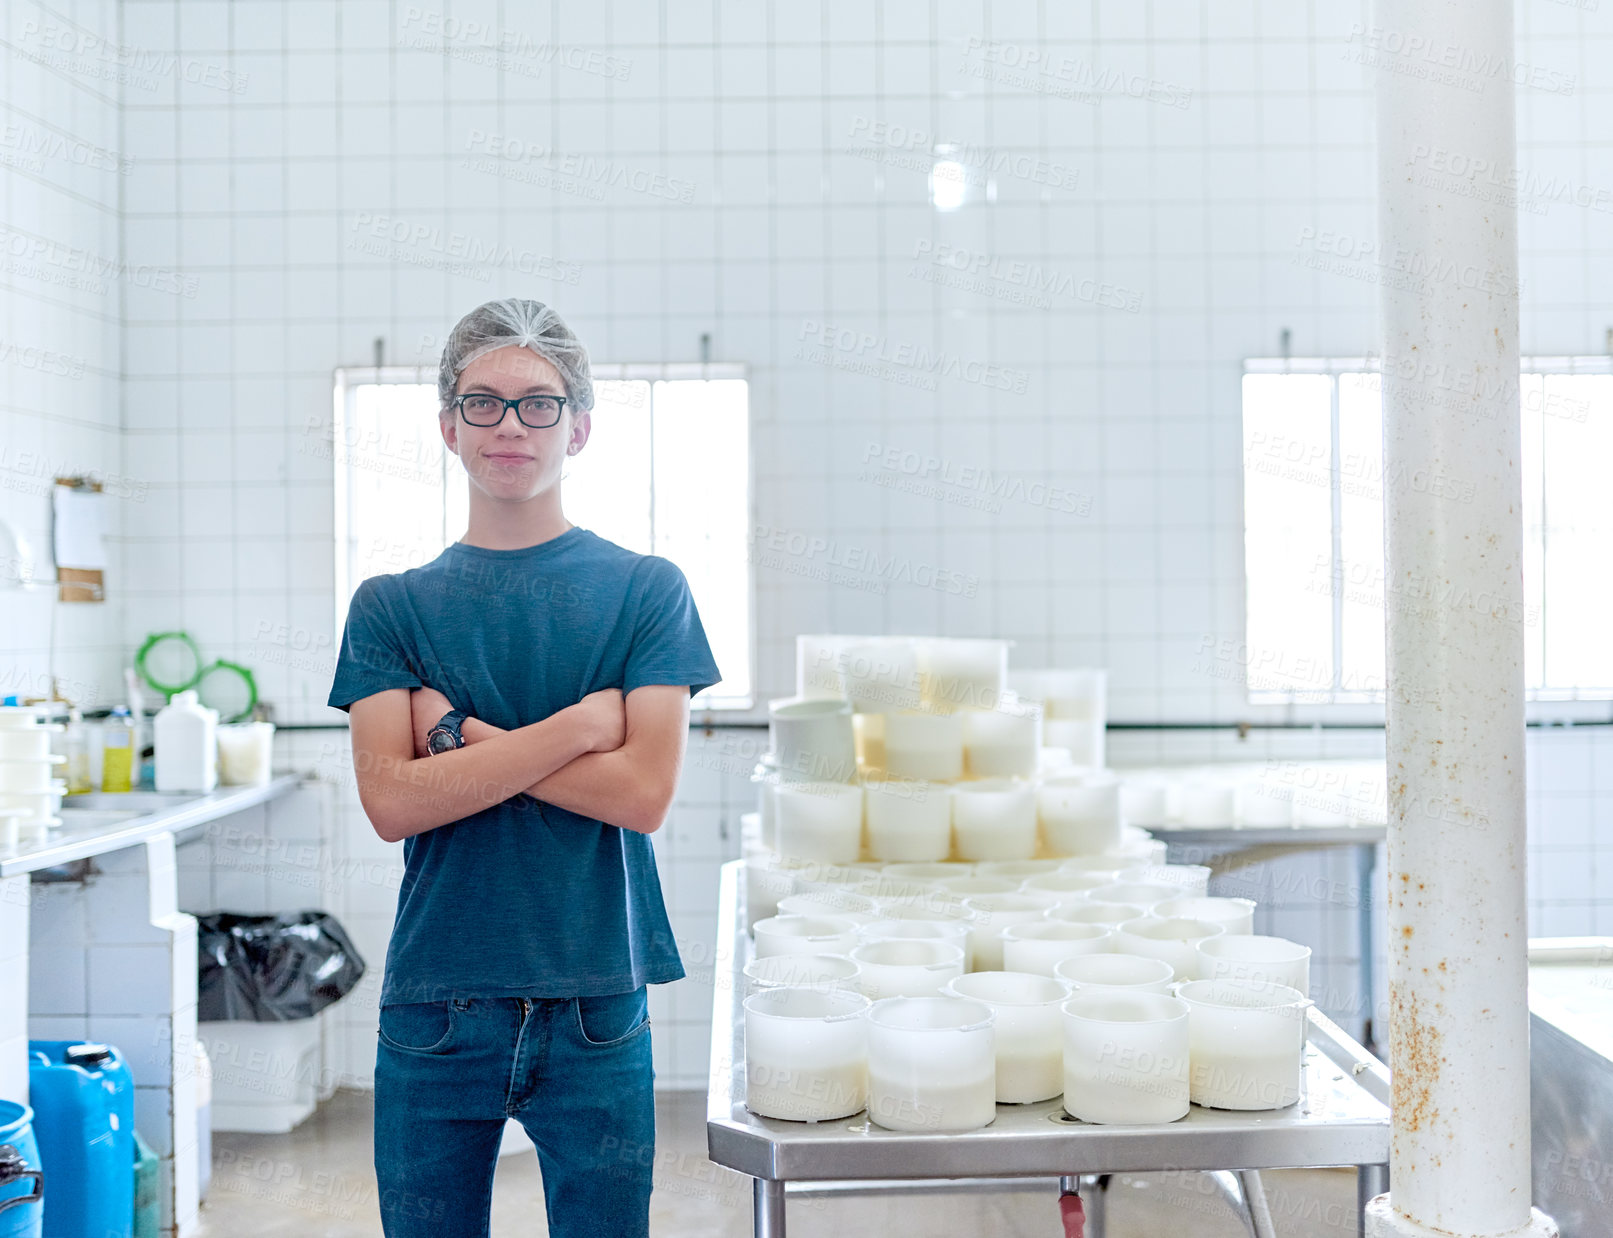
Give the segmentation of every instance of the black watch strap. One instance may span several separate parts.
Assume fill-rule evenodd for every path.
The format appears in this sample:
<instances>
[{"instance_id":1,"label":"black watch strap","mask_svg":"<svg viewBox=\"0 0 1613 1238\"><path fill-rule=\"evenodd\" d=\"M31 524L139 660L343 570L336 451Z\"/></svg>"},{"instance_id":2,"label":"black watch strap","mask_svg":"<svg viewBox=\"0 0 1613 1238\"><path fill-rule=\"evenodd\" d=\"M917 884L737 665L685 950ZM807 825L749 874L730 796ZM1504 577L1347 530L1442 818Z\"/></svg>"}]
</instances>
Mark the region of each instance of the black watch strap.
<instances>
[{"instance_id":1,"label":"black watch strap","mask_svg":"<svg viewBox=\"0 0 1613 1238\"><path fill-rule=\"evenodd\" d=\"M462 723L467 719L468 715L465 711L454 709L447 714L429 731L427 739L429 752L433 755L463 747L465 742L461 730Z\"/></svg>"}]
</instances>

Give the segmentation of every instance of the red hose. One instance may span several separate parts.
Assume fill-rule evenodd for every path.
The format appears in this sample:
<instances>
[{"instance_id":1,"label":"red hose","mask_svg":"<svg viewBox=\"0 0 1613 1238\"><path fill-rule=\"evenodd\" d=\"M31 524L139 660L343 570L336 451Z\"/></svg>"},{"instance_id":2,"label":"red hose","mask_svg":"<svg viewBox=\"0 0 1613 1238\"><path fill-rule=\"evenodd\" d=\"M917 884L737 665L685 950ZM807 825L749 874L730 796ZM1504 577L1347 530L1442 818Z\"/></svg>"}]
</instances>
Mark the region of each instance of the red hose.
<instances>
[{"instance_id":1,"label":"red hose","mask_svg":"<svg viewBox=\"0 0 1613 1238\"><path fill-rule=\"evenodd\" d=\"M1059 1205L1065 1238L1083 1238L1085 1221L1084 1206L1080 1196L1072 1192L1061 1195Z\"/></svg>"}]
</instances>

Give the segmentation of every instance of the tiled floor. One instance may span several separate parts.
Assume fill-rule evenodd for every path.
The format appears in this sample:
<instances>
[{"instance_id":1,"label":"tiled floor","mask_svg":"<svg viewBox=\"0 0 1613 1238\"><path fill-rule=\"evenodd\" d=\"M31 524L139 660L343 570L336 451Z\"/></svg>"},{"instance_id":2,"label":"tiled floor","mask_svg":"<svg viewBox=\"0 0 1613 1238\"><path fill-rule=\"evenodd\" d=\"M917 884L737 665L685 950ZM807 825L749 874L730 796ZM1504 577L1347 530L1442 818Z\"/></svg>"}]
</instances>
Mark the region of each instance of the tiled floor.
<instances>
[{"instance_id":1,"label":"tiled floor","mask_svg":"<svg viewBox=\"0 0 1613 1238\"><path fill-rule=\"evenodd\" d=\"M213 1179L197 1238L371 1238L381 1233L370 1161L371 1099L368 1093L342 1092L290 1136L215 1134ZM886 1235L989 1235L1005 1238L1057 1238L1061 1234L1055 1196L1049 1192L867 1197L829 1200L791 1200L787 1216L791 1238L882 1238ZM651 1231L660 1238L740 1238L751 1233L749 1181L706 1160L703 1094L662 1093ZM1189 1173L1117 1179L1110 1193L1109 1238L1240 1238L1246 1231L1201 1175ZM1353 1171L1280 1171L1264 1175L1274 1223L1279 1238L1344 1238L1355 1233L1355 1176ZM493 1238L540 1238L546 1231L537 1158L528 1152L501 1160L495 1186Z\"/></svg>"}]
</instances>

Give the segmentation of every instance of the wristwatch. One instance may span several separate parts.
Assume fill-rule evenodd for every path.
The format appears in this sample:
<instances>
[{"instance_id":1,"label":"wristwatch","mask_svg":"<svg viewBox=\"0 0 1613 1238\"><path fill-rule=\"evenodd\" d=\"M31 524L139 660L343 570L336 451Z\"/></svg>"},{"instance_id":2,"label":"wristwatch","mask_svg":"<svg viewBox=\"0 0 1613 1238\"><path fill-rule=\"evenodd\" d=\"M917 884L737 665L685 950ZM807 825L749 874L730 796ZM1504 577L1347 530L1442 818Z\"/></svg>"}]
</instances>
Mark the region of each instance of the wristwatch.
<instances>
[{"instance_id":1,"label":"wristwatch","mask_svg":"<svg viewBox=\"0 0 1613 1238\"><path fill-rule=\"evenodd\" d=\"M435 755L463 747L465 742L461 732L461 726L468 716L467 712L455 709L449 712L428 732L427 747L429 754Z\"/></svg>"}]
</instances>

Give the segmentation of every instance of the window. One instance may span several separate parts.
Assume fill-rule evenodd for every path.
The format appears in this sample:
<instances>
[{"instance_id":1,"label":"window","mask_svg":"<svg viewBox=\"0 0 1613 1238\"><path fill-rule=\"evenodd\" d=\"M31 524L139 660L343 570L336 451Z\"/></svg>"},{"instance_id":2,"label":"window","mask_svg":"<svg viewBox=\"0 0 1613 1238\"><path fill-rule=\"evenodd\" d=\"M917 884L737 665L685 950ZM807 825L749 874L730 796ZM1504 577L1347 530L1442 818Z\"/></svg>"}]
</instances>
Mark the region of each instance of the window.
<instances>
[{"instance_id":1,"label":"window","mask_svg":"<svg viewBox=\"0 0 1613 1238\"><path fill-rule=\"evenodd\" d=\"M753 704L753 587L745 540L750 508L748 384L739 366L593 366L596 394L589 443L567 463L563 479L564 507L569 520L635 552L660 555L676 563L688 580L724 682L694 698L696 708L747 709ZM398 572L427 563L464 532L468 519L468 483L457 457L446 449L438 429L435 368L385 367L338 370L330 447L335 466L337 629L344 623L347 603L360 581L374 574Z\"/></svg>"},{"instance_id":2,"label":"window","mask_svg":"<svg viewBox=\"0 0 1613 1238\"><path fill-rule=\"evenodd\" d=\"M1385 684L1382 408L1375 360L1249 361L1243 380L1245 558L1247 594L1247 687L1253 704L1382 702ZM1525 358L1521 373L1524 564L1523 597L1512 601L1524 625L1529 698L1556 701L1613 698L1613 648L1604 637L1604 616L1613 610L1613 510L1607 502L1605 477L1613 463L1613 365L1608 358ZM1407 482L1446 489L1460 502L1461 479L1427 477Z\"/></svg>"}]
</instances>

